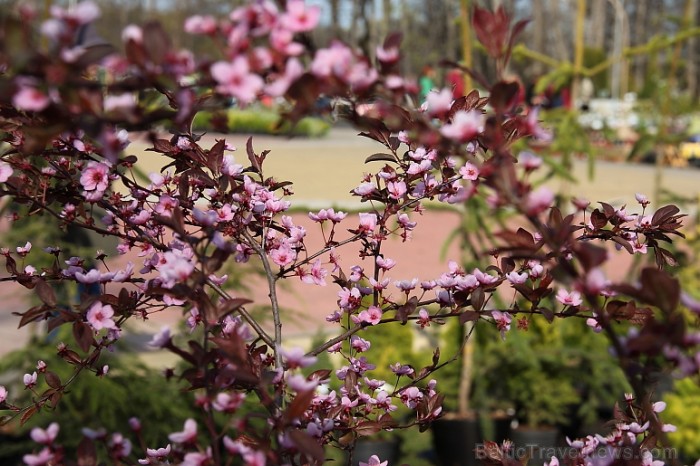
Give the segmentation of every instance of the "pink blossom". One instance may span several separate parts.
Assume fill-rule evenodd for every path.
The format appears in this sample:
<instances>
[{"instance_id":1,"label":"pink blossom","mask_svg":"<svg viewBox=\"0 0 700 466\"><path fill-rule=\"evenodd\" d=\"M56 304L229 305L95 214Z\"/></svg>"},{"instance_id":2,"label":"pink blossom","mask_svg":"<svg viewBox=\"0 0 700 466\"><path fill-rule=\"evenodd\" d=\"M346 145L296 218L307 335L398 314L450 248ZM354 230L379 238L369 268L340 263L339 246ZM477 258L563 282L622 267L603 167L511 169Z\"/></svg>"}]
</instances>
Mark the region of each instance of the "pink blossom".
<instances>
[{"instance_id":1,"label":"pink blossom","mask_svg":"<svg viewBox=\"0 0 700 466\"><path fill-rule=\"evenodd\" d=\"M163 326L159 332L153 336L148 345L154 347L159 348L163 348L170 343L171 339L171 335L169 326Z\"/></svg>"},{"instance_id":2,"label":"pink blossom","mask_svg":"<svg viewBox=\"0 0 700 466\"><path fill-rule=\"evenodd\" d=\"M389 461L384 461L382 462L377 455L371 455L367 461L368 462L364 462L360 461L358 466L387 466L388 462Z\"/></svg>"},{"instance_id":3,"label":"pink blossom","mask_svg":"<svg viewBox=\"0 0 700 466\"><path fill-rule=\"evenodd\" d=\"M358 187L353 190L353 194L354 193L361 196L366 196L376 191L376 187L373 183L369 182L362 182Z\"/></svg>"},{"instance_id":4,"label":"pink blossom","mask_svg":"<svg viewBox=\"0 0 700 466\"><path fill-rule=\"evenodd\" d=\"M556 295L556 299L561 303L567 306L574 306L572 307L580 306L583 302L580 292L576 291L567 292L565 289L559 289Z\"/></svg>"},{"instance_id":5,"label":"pink blossom","mask_svg":"<svg viewBox=\"0 0 700 466\"><path fill-rule=\"evenodd\" d=\"M51 14L56 18L68 20L80 24L85 24L95 21L100 15L100 11L98 6L94 3L90 1L83 1L65 10L55 6L51 8Z\"/></svg>"},{"instance_id":6,"label":"pink blossom","mask_svg":"<svg viewBox=\"0 0 700 466\"><path fill-rule=\"evenodd\" d=\"M143 42L143 30L139 26L131 24L131 25L126 26L123 30L121 34L121 38L124 43L129 43L127 42L132 41L139 44Z\"/></svg>"},{"instance_id":7,"label":"pink blossom","mask_svg":"<svg viewBox=\"0 0 700 466\"><path fill-rule=\"evenodd\" d=\"M666 402L660 401L656 402L654 402L652 406L654 412L659 413L663 412L666 408Z\"/></svg>"},{"instance_id":8,"label":"pink blossom","mask_svg":"<svg viewBox=\"0 0 700 466\"><path fill-rule=\"evenodd\" d=\"M430 315L426 309L422 307L419 311L419 317L417 321L417 324L422 328L426 328L424 327L430 326Z\"/></svg>"},{"instance_id":9,"label":"pink blossom","mask_svg":"<svg viewBox=\"0 0 700 466\"><path fill-rule=\"evenodd\" d=\"M518 156L518 163L524 167L526 171L532 171L538 168L542 165L543 161L542 159L531 152L523 151Z\"/></svg>"},{"instance_id":10,"label":"pink blossom","mask_svg":"<svg viewBox=\"0 0 700 466\"><path fill-rule=\"evenodd\" d=\"M83 171L80 178L80 183L85 191L91 191L104 192L109 186L109 166L103 163L94 161L90 161L87 166Z\"/></svg>"},{"instance_id":11,"label":"pink blossom","mask_svg":"<svg viewBox=\"0 0 700 466\"><path fill-rule=\"evenodd\" d=\"M505 333L510 330L512 318L508 312L497 311L492 311L492 316L496 324L498 330L500 331L502 339L505 340Z\"/></svg>"},{"instance_id":12,"label":"pink blossom","mask_svg":"<svg viewBox=\"0 0 700 466\"><path fill-rule=\"evenodd\" d=\"M23 378L23 382L26 388L30 389L36 386L37 380L37 374L38 373L34 372L31 374L24 374Z\"/></svg>"},{"instance_id":13,"label":"pink blossom","mask_svg":"<svg viewBox=\"0 0 700 466\"><path fill-rule=\"evenodd\" d=\"M479 169L474 164L467 162L464 166L459 169L459 172L463 179L473 181L478 179L479 173Z\"/></svg>"},{"instance_id":14,"label":"pink blossom","mask_svg":"<svg viewBox=\"0 0 700 466\"><path fill-rule=\"evenodd\" d=\"M50 464L54 458L54 454L49 447L45 447L37 454L27 454L23 456L23 460L26 465L31 466L42 466Z\"/></svg>"},{"instance_id":15,"label":"pink blossom","mask_svg":"<svg viewBox=\"0 0 700 466\"><path fill-rule=\"evenodd\" d=\"M449 111L453 100L452 91L449 89L445 88L438 92L433 91L428 93L426 97L427 109L430 115L438 115L443 114Z\"/></svg>"},{"instance_id":16,"label":"pink blossom","mask_svg":"<svg viewBox=\"0 0 700 466\"><path fill-rule=\"evenodd\" d=\"M642 207L645 207L650 204L650 202L645 194L637 193L635 195L635 199L636 199L638 203L642 205Z\"/></svg>"},{"instance_id":17,"label":"pink blossom","mask_svg":"<svg viewBox=\"0 0 700 466\"><path fill-rule=\"evenodd\" d=\"M186 453L180 466L203 466L207 464L210 464L210 460L212 456L211 451L211 447L208 447L205 453L199 452L192 452Z\"/></svg>"},{"instance_id":18,"label":"pink blossom","mask_svg":"<svg viewBox=\"0 0 700 466\"><path fill-rule=\"evenodd\" d=\"M383 314L381 308L375 306L371 306L366 310L360 312L356 319L358 323L363 321L372 325L377 325L381 320Z\"/></svg>"},{"instance_id":19,"label":"pink blossom","mask_svg":"<svg viewBox=\"0 0 700 466\"><path fill-rule=\"evenodd\" d=\"M116 329L116 325L113 319L114 311L110 305L103 305L100 301L96 301L89 309L86 316L88 322L95 331L98 331L104 328L109 329Z\"/></svg>"},{"instance_id":20,"label":"pink blossom","mask_svg":"<svg viewBox=\"0 0 700 466\"><path fill-rule=\"evenodd\" d=\"M163 254L163 261L158 268L161 277L167 287L172 287L175 283L187 281L186 280L194 270L194 266L189 259L180 254L170 251L168 251Z\"/></svg>"},{"instance_id":21,"label":"pink blossom","mask_svg":"<svg viewBox=\"0 0 700 466\"><path fill-rule=\"evenodd\" d=\"M317 358L313 356L306 356L305 352L301 347L296 347L289 350L282 349L281 353L286 364L288 369L292 369L308 367L316 362Z\"/></svg>"},{"instance_id":22,"label":"pink blossom","mask_svg":"<svg viewBox=\"0 0 700 466\"><path fill-rule=\"evenodd\" d=\"M671 433L676 432L678 427L672 424L663 424L662 427L662 432Z\"/></svg>"},{"instance_id":23,"label":"pink blossom","mask_svg":"<svg viewBox=\"0 0 700 466\"><path fill-rule=\"evenodd\" d=\"M358 352L364 352L370 349L372 343L354 334L351 338L351 347Z\"/></svg>"},{"instance_id":24,"label":"pink blossom","mask_svg":"<svg viewBox=\"0 0 700 466\"><path fill-rule=\"evenodd\" d=\"M134 108L137 103L135 98L133 94L128 93L124 93L119 95L110 95L106 96L104 100L103 107L105 112L111 112L121 110L129 110Z\"/></svg>"},{"instance_id":25,"label":"pink blossom","mask_svg":"<svg viewBox=\"0 0 700 466\"><path fill-rule=\"evenodd\" d=\"M218 82L217 91L223 94L231 95L237 98L244 104L248 104L254 100L263 87L263 80L259 76L250 73L250 68L247 58L243 56L238 56L231 62L217 62L212 65L211 70L212 77Z\"/></svg>"},{"instance_id":26,"label":"pink blossom","mask_svg":"<svg viewBox=\"0 0 700 466\"><path fill-rule=\"evenodd\" d=\"M595 333L599 333L602 331L602 327L599 322L597 318L593 317L586 319L586 322L587 326L591 327Z\"/></svg>"},{"instance_id":27,"label":"pink blossom","mask_svg":"<svg viewBox=\"0 0 700 466\"><path fill-rule=\"evenodd\" d=\"M0 161L0 183L6 182L12 175L13 174L13 170L12 166L8 163L3 161Z\"/></svg>"},{"instance_id":28,"label":"pink blossom","mask_svg":"<svg viewBox=\"0 0 700 466\"><path fill-rule=\"evenodd\" d=\"M480 111L474 110L467 111L461 110L456 112L452 119L452 123L446 125L441 128L442 135L446 137L462 143L469 141L483 131L484 117Z\"/></svg>"},{"instance_id":29,"label":"pink blossom","mask_svg":"<svg viewBox=\"0 0 700 466\"><path fill-rule=\"evenodd\" d=\"M75 272L74 276L78 282L87 284L96 283L106 282L111 281L114 276L114 273L106 272L108 273L102 273L96 269L91 269L90 271L84 274L81 272Z\"/></svg>"},{"instance_id":30,"label":"pink blossom","mask_svg":"<svg viewBox=\"0 0 700 466\"><path fill-rule=\"evenodd\" d=\"M387 183L387 190L391 199L400 200L405 195L407 191L406 184L404 181L392 181Z\"/></svg>"},{"instance_id":31,"label":"pink blossom","mask_svg":"<svg viewBox=\"0 0 700 466\"><path fill-rule=\"evenodd\" d=\"M412 409L416 408L419 402L423 398L423 394L418 387L410 386L406 390L402 391L400 397L402 402L408 407Z\"/></svg>"},{"instance_id":32,"label":"pink blossom","mask_svg":"<svg viewBox=\"0 0 700 466\"><path fill-rule=\"evenodd\" d=\"M517 271L513 271L506 274L506 276L507 280L512 284L521 284L526 282L528 278L528 274L525 272L521 273L515 272Z\"/></svg>"},{"instance_id":33,"label":"pink blossom","mask_svg":"<svg viewBox=\"0 0 700 466\"><path fill-rule=\"evenodd\" d=\"M32 247L32 243L30 242L26 242L25 246L19 246L15 248L17 252L21 257L25 257L31 251Z\"/></svg>"},{"instance_id":34,"label":"pink blossom","mask_svg":"<svg viewBox=\"0 0 700 466\"><path fill-rule=\"evenodd\" d=\"M282 15L281 20L285 27L291 31L296 33L309 31L317 26L320 16L320 8L317 6L306 7L304 0L288 0L286 13Z\"/></svg>"},{"instance_id":35,"label":"pink blossom","mask_svg":"<svg viewBox=\"0 0 700 466\"><path fill-rule=\"evenodd\" d=\"M527 115L525 123L528 131L534 138L544 142L550 142L552 139L552 132L543 128L540 124L538 119L539 113L539 107L531 108Z\"/></svg>"},{"instance_id":36,"label":"pink blossom","mask_svg":"<svg viewBox=\"0 0 700 466\"><path fill-rule=\"evenodd\" d=\"M376 56L379 61L386 63L393 63L399 60L400 56L400 51L398 47L393 47L385 48L381 45L376 47ZM405 140L401 142L406 142Z\"/></svg>"},{"instance_id":37,"label":"pink blossom","mask_svg":"<svg viewBox=\"0 0 700 466\"><path fill-rule=\"evenodd\" d=\"M550 461L544 463L544 466L559 466L559 460L554 456L552 456Z\"/></svg>"},{"instance_id":38,"label":"pink blossom","mask_svg":"<svg viewBox=\"0 0 700 466\"><path fill-rule=\"evenodd\" d=\"M373 213L359 213L360 221L359 228L360 232L368 233L373 232L377 225L377 215Z\"/></svg>"},{"instance_id":39,"label":"pink blossom","mask_svg":"<svg viewBox=\"0 0 700 466\"><path fill-rule=\"evenodd\" d=\"M50 103L50 99L45 93L33 87L24 86L20 88L18 92L13 97L13 105L18 109L24 111L31 111L38 112L44 110Z\"/></svg>"},{"instance_id":40,"label":"pink blossom","mask_svg":"<svg viewBox=\"0 0 700 466\"><path fill-rule=\"evenodd\" d=\"M312 266L310 272L305 274L301 277L303 282L311 284L315 284L321 286L326 286L325 276L326 278L328 271L321 267L321 260L317 259Z\"/></svg>"},{"instance_id":41,"label":"pink blossom","mask_svg":"<svg viewBox=\"0 0 700 466\"><path fill-rule=\"evenodd\" d=\"M290 388L296 392L305 392L313 390L318 386L318 381L314 379L315 380L308 380L304 375L300 374L295 374L287 376L287 384Z\"/></svg>"},{"instance_id":42,"label":"pink blossom","mask_svg":"<svg viewBox=\"0 0 700 466\"><path fill-rule=\"evenodd\" d=\"M195 15L185 19L184 28L185 32L190 34L207 35L215 33L217 28L216 19L210 15Z\"/></svg>"},{"instance_id":43,"label":"pink blossom","mask_svg":"<svg viewBox=\"0 0 700 466\"><path fill-rule=\"evenodd\" d=\"M664 461L660 460L654 460L652 454L649 450L644 450L642 453L642 466L664 466Z\"/></svg>"},{"instance_id":44,"label":"pink blossom","mask_svg":"<svg viewBox=\"0 0 700 466\"><path fill-rule=\"evenodd\" d=\"M1 386L0 384L0 404L4 403L6 400L8 395L8 391L5 386Z\"/></svg>"},{"instance_id":45,"label":"pink blossom","mask_svg":"<svg viewBox=\"0 0 700 466\"><path fill-rule=\"evenodd\" d=\"M162 448L154 449L148 448L146 449L147 459L140 459L137 461L141 464L157 464L161 462L167 458L170 454L171 450L171 446L169 443L166 447ZM151 459L156 460L156 463L152 463Z\"/></svg>"},{"instance_id":46,"label":"pink blossom","mask_svg":"<svg viewBox=\"0 0 700 466\"><path fill-rule=\"evenodd\" d=\"M197 433L197 424L195 420L190 418L185 421L183 431L173 433L168 436L169 440L176 443L192 443L196 441Z\"/></svg>"},{"instance_id":47,"label":"pink blossom","mask_svg":"<svg viewBox=\"0 0 700 466\"><path fill-rule=\"evenodd\" d=\"M30 436L34 442L41 444L47 445L51 445L55 440L59 432L60 428L59 424L53 421L45 430L39 427L33 428L30 433Z\"/></svg>"},{"instance_id":48,"label":"pink blossom","mask_svg":"<svg viewBox=\"0 0 700 466\"><path fill-rule=\"evenodd\" d=\"M348 73L350 68L350 64L355 60L351 50L345 44L338 42L334 42L329 48L319 49L313 59L311 66L311 72L315 75L322 78L326 78L332 75L343 79Z\"/></svg>"},{"instance_id":49,"label":"pink blossom","mask_svg":"<svg viewBox=\"0 0 700 466\"><path fill-rule=\"evenodd\" d=\"M272 97L276 97L283 96L287 91L293 82L299 78L303 74L304 70L303 66L299 60L295 58L292 58L287 61L284 74L271 83L265 86L265 92Z\"/></svg>"},{"instance_id":50,"label":"pink blossom","mask_svg":"<svg viewBox=\"0 0 700 466\"><path fill-rule=\"evenodd\" d=\"M113 433L107 445L110 447L110 452L118 458L124 458L130 455L132 449L132 445L130 440L123 437L122 433Z\"/></svg>"},{"instance_id":51,"label":"pink blossom","mask_svg":"<svg viewBox=\"0 0 700 466\"><path fill-rule=\"evenodd\" d=\"M225 392L217 394L216 398L212 402L212 406L216 411L230 413L235 412L241 405L245 399L245 394L238 392L229 393Z\"/></svg>"},{"instance_id":52,"label":"pink blossom","mask_svg":"<svg viewBox=\"0 0 700 466\"><path fill-rule=\"evenodd\" d=\"M536 215L550 208L554 200L554 193L547 186L543 186L529 193L526 198L524 207L525 211L528 215Z\"/></svg>"}]
</instances>

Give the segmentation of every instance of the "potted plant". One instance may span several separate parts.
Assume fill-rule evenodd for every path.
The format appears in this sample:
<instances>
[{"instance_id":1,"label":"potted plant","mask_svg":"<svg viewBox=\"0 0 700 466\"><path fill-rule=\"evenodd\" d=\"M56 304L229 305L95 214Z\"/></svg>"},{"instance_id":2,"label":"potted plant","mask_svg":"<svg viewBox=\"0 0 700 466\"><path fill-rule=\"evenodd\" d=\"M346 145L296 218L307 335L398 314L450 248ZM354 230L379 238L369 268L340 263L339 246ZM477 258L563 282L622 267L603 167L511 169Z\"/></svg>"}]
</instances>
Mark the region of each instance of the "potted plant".
<instances>
[{"instance_id":1,"label":"potted plant","mask_svg":"<svg viewBox=\"0 0 700 466\"><path fill-rule=\"evenodd\" d=\"M498 399L501 404L511 403L515 410L517 425L511 433L511 439L518 448L528 447L531 464L541 464L547 450L551 451L557 445L559 433L558 427L569 422L571 407L581 402L581 396L575 387L574 366L575 362L567 352L567 346L558 323L548 324L534 318L529 321L529 329L510 332L505 342L493 339L493 344L483 344L484 356L480 361L480 391Z\"/></svg>"},{"instance_id":2,"label":"potted plant","mask_svg":"<svg viewBox=\"0 0 700 466\"><path fill-rule=\"evenodd\" d=\"M443 370L441 381L441 389L445 395L443 406L446 413L443 417L433 422L432 427L434 449L441 466L470 466L478 464L475 453L475 449L482 440L481 429L477 412L471 409L471 395L474 365L474 345L470 338L464 343L465 335L471 331L471 325L459 325L454 321L447 324L443 336L443 352L447 358L461 353L461 361L457 364L448 365Z\"/></svg>"}]
</instances>

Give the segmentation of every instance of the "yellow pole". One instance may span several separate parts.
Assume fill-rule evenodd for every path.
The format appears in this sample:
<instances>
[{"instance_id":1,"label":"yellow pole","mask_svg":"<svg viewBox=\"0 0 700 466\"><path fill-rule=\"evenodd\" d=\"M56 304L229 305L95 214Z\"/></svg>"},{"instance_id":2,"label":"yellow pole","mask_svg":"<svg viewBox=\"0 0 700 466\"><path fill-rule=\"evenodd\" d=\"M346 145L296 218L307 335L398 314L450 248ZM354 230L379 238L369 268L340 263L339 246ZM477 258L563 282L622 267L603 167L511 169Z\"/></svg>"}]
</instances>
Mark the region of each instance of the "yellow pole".
<instances>
[{"instance_id":1,"label":"yellow pole","mask_svg":"<svg viewBox=\"0 0 700 466\"><path fill-rule=\"evenodd\" d=\"M586 8L586 0L578 0L578 7L576 20L575 39L575 50L571 101L575 104L578 98L581 73L583 68L584 44L584 31Z\"/></svg>"},{"instance_id":2,"label":"yellow pole","mask_svg":"<svg viewBox=\"0 0 700 466\"><path fill-rule=\"evenodd\" d=\"M462 60L464 66L471 69L472 65L472 51L471 34L469 10L470 11L469 0L461 0L460 16L461 28L461 34L463 55ZM464 73L465 94L468 94L472 89L472 80L470 74Z\"/></svg>"}]
</instances>

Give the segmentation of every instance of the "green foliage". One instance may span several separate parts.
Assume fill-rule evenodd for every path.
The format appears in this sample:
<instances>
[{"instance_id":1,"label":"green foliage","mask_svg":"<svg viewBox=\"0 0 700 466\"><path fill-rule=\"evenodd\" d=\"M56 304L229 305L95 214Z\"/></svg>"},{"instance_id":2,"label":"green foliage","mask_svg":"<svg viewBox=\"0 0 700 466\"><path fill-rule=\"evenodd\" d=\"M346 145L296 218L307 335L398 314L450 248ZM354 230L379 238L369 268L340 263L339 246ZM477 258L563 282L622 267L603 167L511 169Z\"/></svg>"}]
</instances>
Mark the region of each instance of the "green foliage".
<instances>
[{"instance_id":1,"label":"green foliage","mask_svg":"<svg viewBox=\"0 0 700 466\"><path fill-rule=\"evenodd\" d=\"M37 446L26 436L30 429L36 426L45 427L52 422L58 422L61 427L59 438L69 455L74 451L82 437L81 429L85 427L106 429L108 433L119 432L131 438L127 419L135 415L140 418L143 425L143 438L146 445L158 445L172 432L181 430L184 420L190 417L197 418L199 413L193 406L191 395L181 391L177 382L167 380L161 373L145 366L134 354L123 353L118 356L111 354L103 354L100 362L109 365L108 375L99 378L89 374L82 374L71 384L55 410L44 410L34 417L25 425L11 432L13 442L0 444L0 463L9 464L9 458L20 452L27 453ZM72 368L56 356L55 341L71 341L70 332L61 330L53 342L34 340L26 347L3 357L0 367L1 377L14 381L14 385L8 385L12 402L21 405L29 404L31 393L23 389L21 384L22 374L34 372L38 360L46 361L49 370L59 375L60 379L65 382L70 376ZM36 389L40 393L46 388L42 381ZM138 445L133 445L138 453Z\"/></svg>"},{"instance_id":2,"label":"green foliage","mask_svg":"<svg viewBox=\"0 0 700 466\"><path fill-rule=\"evenodd\" d=\"M414 330L412 325L381 325L368 327L358 335L372 343L369 350L361 355L376 365L375 369L368 374L372 377L392 384L396 383L396 376L391 371L389 366L398 362L404 365L409 364L418 370L418 364L421 359L413 350Z\"/></svg>"},{"instance_id":3,"label":"green foliage","mask_svg":"<svg viewBox=\"0 0 700 466\"><path fill-rule=\"evenodd\" d=\"M543 159L549 170L545 178L558 178L572 182L576 181L571 175L572 157L584 155L588 157L588 175L591 180L594 174L594 153L589 136L586 131L578 122L578 113L564 108L559 108L543 112L544 124L553 130L555 136L551 144L542 152Z\"/></svg>"},{"instance_id":4,"label":"green foliage","mask_svg":"<svg viewBox=\"0 0 700 466\"><path fill-rule=\"evenodd\" d=\"M607 57L605 50L591 47L584 47L583 56L583 66L586 68L591 68L605 61ZM605 70L591 77L595 89L597 93L599 90L608 88L609 76L609 68L606 68Z\"/></svg>"},{"instance_id":5,"label":"green foliage","mask_svg":"<svg viewBox=\"0 0 700 466\"><path fill-rule=\"evenodd\" d=\"M665 396L667 407L662 416L664 422L677 426L677 431L668 435L673 445L678 447L684 457L694 459L700 457L700 391L699 380L689 378L678 381L675 385L675 390Z\"/></svg>"},{"instance_id":6,"label":"green foliage","mask_svg":"<svg viewBox=\"0 0 700 466\"><path fill-rule=\"evenodd\" d=\"M462 368L459 359L453 363L441 368L437 374L438 386L440 393L444 395L443 410L449 412L457 412L459 407L459 388ZM460 325L457 319L449 319L441 330L440 340L441 361L446 360L461 351L461 342L463 338L463 330L464 326Z\"/></svg>"},{"instance_id":7,"label":"green foliage","mask_svg":"<svg viewBox=\"0 0 700 466\"><path fill-rule=\"evenodd\" d=\"M229 109L223 116L226 120L225 125L229 133L262 134L272 134L314 137L323 137L330 128L330 124L320 118L306 117L300 120L296 125L292 125L287 121L282 122L278 113L270 109L256 107L245 109ZM203 111L194 116L193 129L197 131L209 131L220 129L212 122L213 114Z\"/></svg>"},{"instance_id":8,"label":"green foliage","mask_svg":"<svg viewBox=\"0 0 700 466\"><path fill-rule=\"evenodd\" d=\"M514 407L520 421L530 426L567 425L574 406L578 407L577 417L585 423L595 423L599 410L611 407L622 392L628 389L622 372L607 351L607 340L601 335L596 334L579 319L558 320L550 324L537 317L532 317L528 331L514 329L508 332L505 343L493 326L481 325L477 330L478 341L475 356L475 377L473 395L475 407L492 411Z\"/></svg>"}]
</instances>

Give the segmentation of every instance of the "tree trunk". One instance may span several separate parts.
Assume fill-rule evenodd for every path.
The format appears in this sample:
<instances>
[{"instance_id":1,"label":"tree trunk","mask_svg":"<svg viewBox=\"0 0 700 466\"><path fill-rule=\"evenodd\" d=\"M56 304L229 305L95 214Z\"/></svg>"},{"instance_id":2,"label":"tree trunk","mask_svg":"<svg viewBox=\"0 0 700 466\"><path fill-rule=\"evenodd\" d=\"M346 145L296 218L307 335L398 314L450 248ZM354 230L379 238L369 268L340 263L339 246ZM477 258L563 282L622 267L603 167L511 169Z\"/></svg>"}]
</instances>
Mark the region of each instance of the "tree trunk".
<instances>
[{"instance_id":1,"label":"tree trunk","mask_svg":"<svg viewBox=\"0 0 700 466\"><path fill-rule=\"evenodd\" d=\"M533 23L532 27L533 35L533 49L537 52L542 53L546 53L545 46L545 14L543 0L533 0L532 5L532 13ZM534 77L541 75L545 72L544 64L536 60L532 65Z\"/></svg>"},{"instance_id":2,"label":"tree trunk","mask_svg":"<svg viewBox=\"0 0 700 466\"><path fill-rule=\"evenodd\" d=\"M589 36L587 40L591 47L598 49L603 49L605 42L605 30L607 6L607 0L593 0L591 7L591 26L589 29ZM645 3L643 1L639 3Z\"/></svg>"},{"instance_id":3,"label":"tree trunk","mask_svg":"<svg viewBox=\"0 0 700 466\"><path fill-rule=\"evenodd\" d=\"M329 0L330 8L331 31L332 37L337 38L341 38L340 15L340 0Z\"/></svg>"},{"instance_id":4,"label":"tree trunk","mask_svg":"<svg viewBox=\"0 0 700 466\"><path fill-rule=\"evenodd\" d=\"M636 45L643 44L646 40L646 28L647 2L642 1L635 4L635 20L633 29L634 43ZM647 63L647 58L646 54L639 54L633 60L633 71L634 87L637 92L642 88L645 79Z\"/></svg>"},{"instance_id":5,"label":"tree trunk","mask_svg":"<svg viewBox=\"0 0 700 466\"><path fill-rule=\"evenodd\" d=\"M568 0L563 2L556 0L550 0L547 10L550 12L550 24L549 28L552 34L550 43L553 43L553 53L552 55L561 61L570 61L569 51L571 50L570 42L563 32L565 27L569 31L571 31L571 27L566 27L564 23L570 23L565 19L569 19L567 15L562 15L561 8L562 4L568 5Z\"/></svg>"},{"instance_id":6,"label":"tree trunk","mask_svg":"<svg viewBox=\"0 0 700 466\"><path fill-rule=\"evenodd\" d=\"M688 40L687 53L688 53L687 60L686 73L687 91L692 100L697 100L699 94L698 89L698 79L697 74L700 70L698 61L700 60L700 54L698 48L698 41L697 37L693 37ZM700 20L700 9L697 0L687 0L691 3L689 7L690 11L689 18L694 18L694 24L700 24L697 20Z\"/></svg>"}]
</instances>

